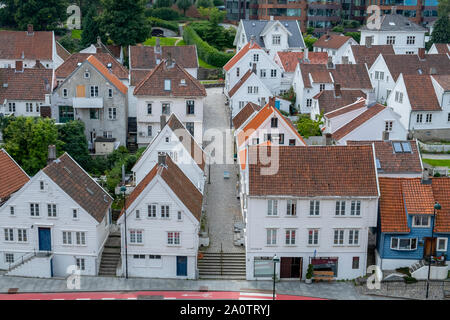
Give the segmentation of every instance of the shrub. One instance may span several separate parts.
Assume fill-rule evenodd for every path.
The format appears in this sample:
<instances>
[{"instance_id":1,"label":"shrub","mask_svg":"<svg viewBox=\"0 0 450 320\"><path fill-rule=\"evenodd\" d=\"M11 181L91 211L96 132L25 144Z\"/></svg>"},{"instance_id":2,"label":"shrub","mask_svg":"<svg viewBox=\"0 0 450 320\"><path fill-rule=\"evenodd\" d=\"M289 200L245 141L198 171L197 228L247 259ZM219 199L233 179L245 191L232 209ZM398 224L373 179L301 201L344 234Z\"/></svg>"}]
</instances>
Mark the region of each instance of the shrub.
<instances>
[{"instance_id":1,"label":"shrub","mask_svg":"<svg viewBox=\"0 0 450 320\"><path fill-rule=\"evenodd\" d=\"M213 7L214 5L212 0L197 0L195 3L196 7L198 8L202 7L206 8Z\"/></svg>"},{"instance_id":2,"label":"shrub","mask_svg":"<svg viewBox=\"0 0 450 320\"><path fill-rule=\"evenodd\" d=\"M148 20L152 28L155 27L159 27L168 29L174 31L178 33L179 29L178 27L178 23L174 22L172 22L157 18L153 17L149 17Z\"/></svg>"},{"instance_id":3,"label":"shrub","mask_svg":"<svg viewBox=\"0 0 450 320\"><path fill-rule=\"evenodd\" d=\"M410 276L405 276L404 279L405 283L410 284L412 284L417 282L419 281L415 278Z\"/></svg>"},{"instance_id":4,"label":"shrub","mask_svg":"<svg viewBox=\"0 0 450 320\"><path fill-rule=\"evenodd\" d=\"M172 6L173 2L172 0L156 0L154 4L153 5L154 8L170 8Z\"/></svg>"},{"instance_id":5,"label":"shrub","mask_svg":"<svg viewBox=\"0 0 450 320\"><path fill-rule=\"evenodd\" d=\"M307 279L311 279L313 276L314 268L313 270L313 265L311 264L309 264L307 269L306 278Z\"/></svg>"},{"instance_id":6,"label":"shrub","mask_svg":"<svg viewBox=\"0 0 450 320\"><path fill-rule=\"evenodd\" d=\"M162 7L164 8L157 8L152 10L150 14L151 14L151 17L160 18L158 19L167 20L176 20L180 18L181 17L179 13L176 11L170 8Z\"/></svg>"},{"instance_id":7,"label":"shrub","mask_svg":"<svg viewBox=\"0 0 450 320\"><path fill-rule=\"evenodd\" d=\"M199 57L206 62L211 65L221 68L233 57L234 53L227 53L221 52L216 49L200 38L200 37L191 26L187 25L184 29L183 38L186 44L193 45L197 45L197 52Z\"/></svg>"}]
</instances>

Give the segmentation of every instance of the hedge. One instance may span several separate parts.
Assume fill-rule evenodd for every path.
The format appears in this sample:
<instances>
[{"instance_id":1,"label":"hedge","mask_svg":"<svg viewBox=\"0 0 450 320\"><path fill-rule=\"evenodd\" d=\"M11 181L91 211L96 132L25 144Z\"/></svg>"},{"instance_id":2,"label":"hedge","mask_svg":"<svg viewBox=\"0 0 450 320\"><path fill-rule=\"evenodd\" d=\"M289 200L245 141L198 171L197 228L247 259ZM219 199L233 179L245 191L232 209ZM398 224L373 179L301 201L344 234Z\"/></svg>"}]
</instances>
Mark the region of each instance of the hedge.
<instances>
[{"instance_id":1,"label":"hedge","mask_svg":"<svg viewBox=\"0 0 450 320\"><path fill-rule=\"evenodd\" d=\"M159 27L168 29L173 31L177 33L178 35L179 30L178 23L176 22L172 22L168 21L153 17L149 17L148 20L152 28L155 27Z\"/></svg>"},{"instance_id":2,"label":"hedge","mask_svg":"<svg viewBox=\"0 0 450 320\"><path fill-rule=\"evenodd\" d=\"M186 44L191 45L196 45L198 55L202 60L215 67L221 68L235 55L232 53L225 53L220 51L213 47L203 40L200 37L193 28L188 25L184 28L183 34L183 38Z\"/></svg>"}]
</instances>

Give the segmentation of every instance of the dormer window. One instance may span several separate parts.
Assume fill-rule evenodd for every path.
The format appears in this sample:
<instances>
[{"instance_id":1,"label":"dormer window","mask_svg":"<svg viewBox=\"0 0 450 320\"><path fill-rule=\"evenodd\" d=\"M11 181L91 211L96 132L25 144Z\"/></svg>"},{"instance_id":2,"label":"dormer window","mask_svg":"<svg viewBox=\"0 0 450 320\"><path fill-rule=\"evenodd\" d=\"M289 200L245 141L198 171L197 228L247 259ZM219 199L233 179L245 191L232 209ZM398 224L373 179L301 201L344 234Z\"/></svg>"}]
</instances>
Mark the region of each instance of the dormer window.
<instances>
[{"instance_id":1,"label":"dormer window","mask_svg":"<svg viewBox=\"0 0 450 320\"><path fill-rule=\"evenodd\" d=\"M259 60L259 54L254 54L253 56L253 60L254 62L258 62Z\"/></svg>"},{"instance_id":2,"label":"dormer window","mask_svg":"<svg viewBox=\"0 0 450 320\"><path fill-rule=\"evenodd\" d=\"M166 79L165 81L164 79L164 90L166 91L170 91L171 89L171 80Z\"/></svg>"},{"instance_id":3,"label":"dormer window","mask_svg":"<svg viewBox=\"0 0 450 320\"><path fill-rule=\"evenodd\" d=\"M272 44L275 45L280 45L281 43L281 35L272 35Z\"/></svg>"},{"instance_id":4,"label":"dormer window","mask_svg":"<svg viewBox=\"0 0 450 320\"><path fill-rule=\"evenodd\" d=\"M425 228L426 227L430 227L430 216L420 215L416 215L418 216L413 216L413 224L412 222L413 227L421 227Z\"/></svg>"}]
</instances>

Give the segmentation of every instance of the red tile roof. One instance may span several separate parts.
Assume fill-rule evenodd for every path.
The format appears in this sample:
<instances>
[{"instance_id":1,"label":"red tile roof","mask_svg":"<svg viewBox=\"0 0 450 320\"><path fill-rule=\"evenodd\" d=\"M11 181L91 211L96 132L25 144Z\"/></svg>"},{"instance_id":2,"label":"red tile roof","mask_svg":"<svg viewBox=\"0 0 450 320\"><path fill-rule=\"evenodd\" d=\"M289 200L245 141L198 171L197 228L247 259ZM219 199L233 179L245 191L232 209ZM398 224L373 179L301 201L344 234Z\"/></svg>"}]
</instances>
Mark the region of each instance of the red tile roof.
<instances>
[{"instance_id":1,"label":"red tile roof","mask_svg":"<svg viewBox=\"0 0 450 320\"><path fill-rule=\"evenodd\" d=\"M282 66L285 72L294 72L296 67L300 60L304 59L304 52L287 52L281 51L277 53L277 54L282 64ZM302 63L317 64L327 64L328 58L328 54L325 52L308 52L308 61Z\"/></svg>"},{"instance_id":2,"label":"red tile roof","mask_svg":"<svg viewBox=\"0 0 450 320\"><path fill-rule=\"evenodd\" d=\"M223 68L225 71L229 71L248 51L252 49L261 49L261 47L255 42L250 41L225 64Z\"/></svg>"},{"instance_id":3,"label":"red tile roof","mask_svg":"<svg viewBox=\"0 0 450 320\"><path fill-rule=\"evenodd\" d=\"M0 59L22 60L26 59L35 60L52 60L53 58L52 54L53 42L53 32L41 31L35 31L30 35L28 35L27 31L14 31L0 30L0 43L2 44L0 47Z\"/></svg>"},{"instance_id":4,"label":"red tile roof","mask_svg":"<svg viewBox=\"0 0 450 320\"><path fill-rule=\"evenodd\" d=\"M449 44L443 43L434 43L435 48L436 47L438 54L445 54L450 53Z\"/></svg>"},{"instance_id":5,"label":"red tile roof","mask_svg":"<svg viewBox=\"0 0 450 320\"><path fill-rule=\"evenodd\" d=\"M402 174L409 173L422 174L422 167L421 156L415 140L409 141L411 148L411 153L396 153L393 148L392 141L383 141L347 141L347 145L367 145L374 144L376 157L379 160L380 166L379 172L389 174L393 173Z\"/></svg>"},{"instance_id":6,"label":"red tile roof","mask_svg":"<svg viewBox=\"0 0 450 320\"><path fill-rule=\"evenodd\" d=\"M378 197L378 192L376 170L372 146L296 146L270 147L250 146L248 159L249 165L249 196L283 196L316 197L340 196L351 197ZM261 163L267 161L267 155L273 160L268 164Z\"/></svg>"},{"instance_id":7,"label":"red tile roof","mask_svg":"<svg viewBox=\"0 0 450 320\"><path fill-rule=\"evenodd\" d=\"M338 49L348 41L352 38L350 36L346 36L333 34L329 34L329 35L325 34L320 37L313 45L313 47L322 48Z\"/></svg>"},{"instance_id":8,"label":"red tile roof","mask_svg":"<svg viewBox=\"0 0 450 320\"><path fill-rule=\"evenodd\" d=\"M175 62L171 66L166 60L162 60L160 64L150 72L147 75L136 87L134 90L134 95L159 96L190 97L202 97L206 96L206 91L203 85L198 80L193 77L184 69ZM165 80L171 80L171 86L170 90L164 90L164 84ZM181 80L185 80L185 84L181 84Z\"/></svg>"},{"instance_id":9,"label":"red tile roof","mask_svg":"<svg viewBox=\"0 0 450 320\"><path fill-rule=\"evenodd\" d=\"M349 111L354 110L356 102L362 98L366 99L366 94L360 90L340 90L340 95L336 97L335 90L323 90L313 98L318 100L319 107L320 111L327 115L328 118L334 117L342 114Z\"/></svg>"},{"instance_id":10,"label":"red tile roof","mask_svg":"<svg viewBox=\"0 0 450 320\"><path fill-rule=\"evenodd\" d=\"M42 171L51 179L70 197L99 222L102 222L104 218L108 213L111 204L113 200L110 195L87 174L66 152L62 156L45 167Z\"/></svg>"},{"instance_id":11,"label":"red tile roof","mask_svg":"<svg viewBox=\"0 0 450 320\"><path fill-rule=\"evenodd\" d=\"M231 98L239 89L250 77L252 75L252 71L250 68L242 77L233 87L228 93L229 97Z\"/></svg>"},{"instance_id":12,"label":"red tile roof","mask_svg":"<svg viewBox=\"0 0 450 320\"><path fill-rule=\"evenodd\" d=\"M65 61L71 56L70 52L65 49L57 40L56 43L56 49L58 56L64 60Z\"/></svg>"},{"instance_id":13,"label":"red tile roof","mask_svg":"<svg viewBox=\"0 0 450 320\"><path fill-rule=\"evenodd\" d=\"M365 45L352 45L351 47L353 55L357 64L362 64L367 63L369 69L375 61L379 54L395 54L394 50L392 45L372 45L369 47Z\"/></svg>"},{"instance_id":14,"label":"red tile roof","mask_svg":"<svg viewBox=\"0 0 450 320\"><path fill-rule=\"evenodd\" d=\"M408 214L412 215L423 214L427 214L432 215L434 211L433 208L435 202L434 199L433 192L431 184L422 184L421 179L420 178L416 179L410 179L402 181L403 198L407 212Z\"/></svg>"},{"instance_id":15,"label":"red tile roof","mask_svg":"<svg viewBox=\"0 0 450 320\"><path fill-rule=\"evenodd\" d=\"M450 74L446 74L448 75L434 75L432 76L444 90L445 91L450 91Z\"/></svg>"},{"instance_id":16,"label":"red tile roof","mask_svg":"<svg viewBox=\"0 0 450 320\"><path fill-rule=\"evenodd\" d=\"M432 81L429 75L403 75L403 77L407 92L412 111L440 111L441 109L433 86Z\"/></svg>"},{"instance_id":17,"label":"red tile roof","mask_svg":"<svg viewBox=\"0 0 450 320\"><path fill-rule=\"evenodd\" d=\"M165 166L156 164L153 168L131 193L126 202L126 209L128 209L149 184L156 176L160 176L175 194L183 203L198 221L200 221L202 210L202 205L203 197L201 193L184 174L180 168L173 162L169 156L165 156ZM123 209L120 215L124 213Z\"/></svg>"},{"instance_id":18,"label":"red tile roof","mask_svg":"<svg viewBox=\"0 0 450 320\"><path fill-rule=\"evenodd\" d=\"M196 46L192 45L178 46L161 46L161 52L155 52L155 47L151 46L145 46L139 45L139 46L130 46L130 61L131 69L140 69L149 70L153 69L158 65L157 60L169 59L170 58L176 61L177 64L186 69L189 68L198 68L198 63Z\"/></svg>"},{"instance_id":19,"label":"red tile roof","mask_svg":"<svg viewBox=\"0 0 450 320\"><path fill-rule=\"evenodd\" d=\"M261 111L261 106L258 105L251 102L248 102L245 107L240 110L233 118L233 125L235 129L236 129L240 128L242 124L246 122L254 113L259 111L260 109Z\"/></svg>"},{"instance_id":20,"label":"red tile roof","mask_svg":"<svg viewBox=\"0 0 450 320\"><path fill-rule=\"evenodd\" d=\"M410 230L407 224L407 217L404 206L402 188L402 183L404 179L400 178L391 178L379 177L380 194L381 194L379 201L380 219L380 224L381 232L386 233L408 233Z\"/></svg>"},{"instance_id":21,"label":"red tile roof","mask_svg":"<svg viewBox=\"0 0 450 320\"><path fill-rule=\"evenodd\" d=\"M372 89L372 86L367 68L364 64L337 64L330 71L333 77L334 83L340 84L341 88L354 89Z\"/></svg>"},{"instance_id":22,"label":"red tile roof","mask_svg":"<svg viewBox=\"0 0 450 320\"><path fill-rule=\"evenodd\" d=\"M443 232L447 233L450 232L450 178L446 177L440 177L438 178L432 178L432 184L433 192L435 200L439 202L441 206L441 210L437 211L437 216L435 226L435 232Z\"/></svg>"},{"instance_id":23,"label":"red tile roof","mask_svg":"<svg viewBox=\"0 0 450 320\"><path fill-rule=\"evenodd\" d=\"M112 66L111 70L113 74L120 79L128 79L128 70L117 61L113 56L108 53L97 53L93 54L85 53L74 53L61 65L55 70L55 74L57 78L66 78L75 71L78 66L78 63L84 62L88 57L92 55L98 60L106 67L110 62Z\"/></svg>"},{"instance_id":24,"label":"red tile roof","mask_svg":"<svg viewBox=\"0 0 450 320\"><path fill-rule=\"evenodd\" d=\"M118 77L108 70L109 69L93 55L90 55L87 59L88 62L92 65L111 83L121 92L125 95L127 94L128 88L122 83Z\"/></svg>"},{"instance_id":25,"label":"red tile roof","mask_svg":"<svg viewBox=\"0 0 450 320\"><path fill-rule=\"evenodd\" d=\"M49 94L52 92L53 72L51 69L39 68L24 68L22 72L16 72L16 70L11 68L0 68L0 104L2 104L5 99L12 100L24 100L41 101L45 100L45 94ZM5 87L6 83L8 87Z\"/></svg>"},{"instance_id":26,"label":"red tile roof","mask_svg":"<svg viewBox=\"0 0 450 320\"><path fill-rule=\"evenodd\" d=\"M312 87L309 76L310 74L314 83L332 83L333 81L328 70L326 65L320 64L301 64L300 68L304 84L305 87L310 88Z\"/></svg>"},{"instance_id":27,"label":"red tile roof","mask_svg":"<svg viewBox=\"0 0 450 320\"><path fill-rule=\"evenodd\" d=\"M0 204L8 198L15 192L19 190L23 185L27 183L30 179L26 173L22 169L14 160L4 149L0 149Z\"/></svg>"},{"instance_id":28,"label":"red tile roof","mask_svg":"<svg viewBox=\"0 0 450 320\"><path fill-rule=\"evenodd\" d=\"M333 134L333 138L336 140L340 140L351 132L359 127L366 122L371 119L379 113L385 110L388 108L380 104L375 104L346 124L338 129Z\"/></svg>"}]
</instances>

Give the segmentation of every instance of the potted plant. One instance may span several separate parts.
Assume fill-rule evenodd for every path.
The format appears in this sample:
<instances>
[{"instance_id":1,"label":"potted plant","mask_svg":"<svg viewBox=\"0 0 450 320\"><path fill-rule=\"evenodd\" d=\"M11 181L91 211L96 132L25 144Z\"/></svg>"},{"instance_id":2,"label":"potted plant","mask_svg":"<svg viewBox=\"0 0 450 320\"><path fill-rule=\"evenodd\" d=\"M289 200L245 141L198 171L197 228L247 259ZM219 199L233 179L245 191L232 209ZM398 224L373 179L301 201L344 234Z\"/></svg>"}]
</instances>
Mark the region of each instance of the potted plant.
<instances>
[{"instance_id":1,"label":"potted plant","mask_svg":"<svg viewBox=\"0 0 450 320\"><path fill-rule=\"evenodd\" d=\"M313 266L314 265L310 264L309 263L306 275L306 278L305 283L310 284L312 283L313 271L314 271Z\"/></svg>"}]
</instances>

